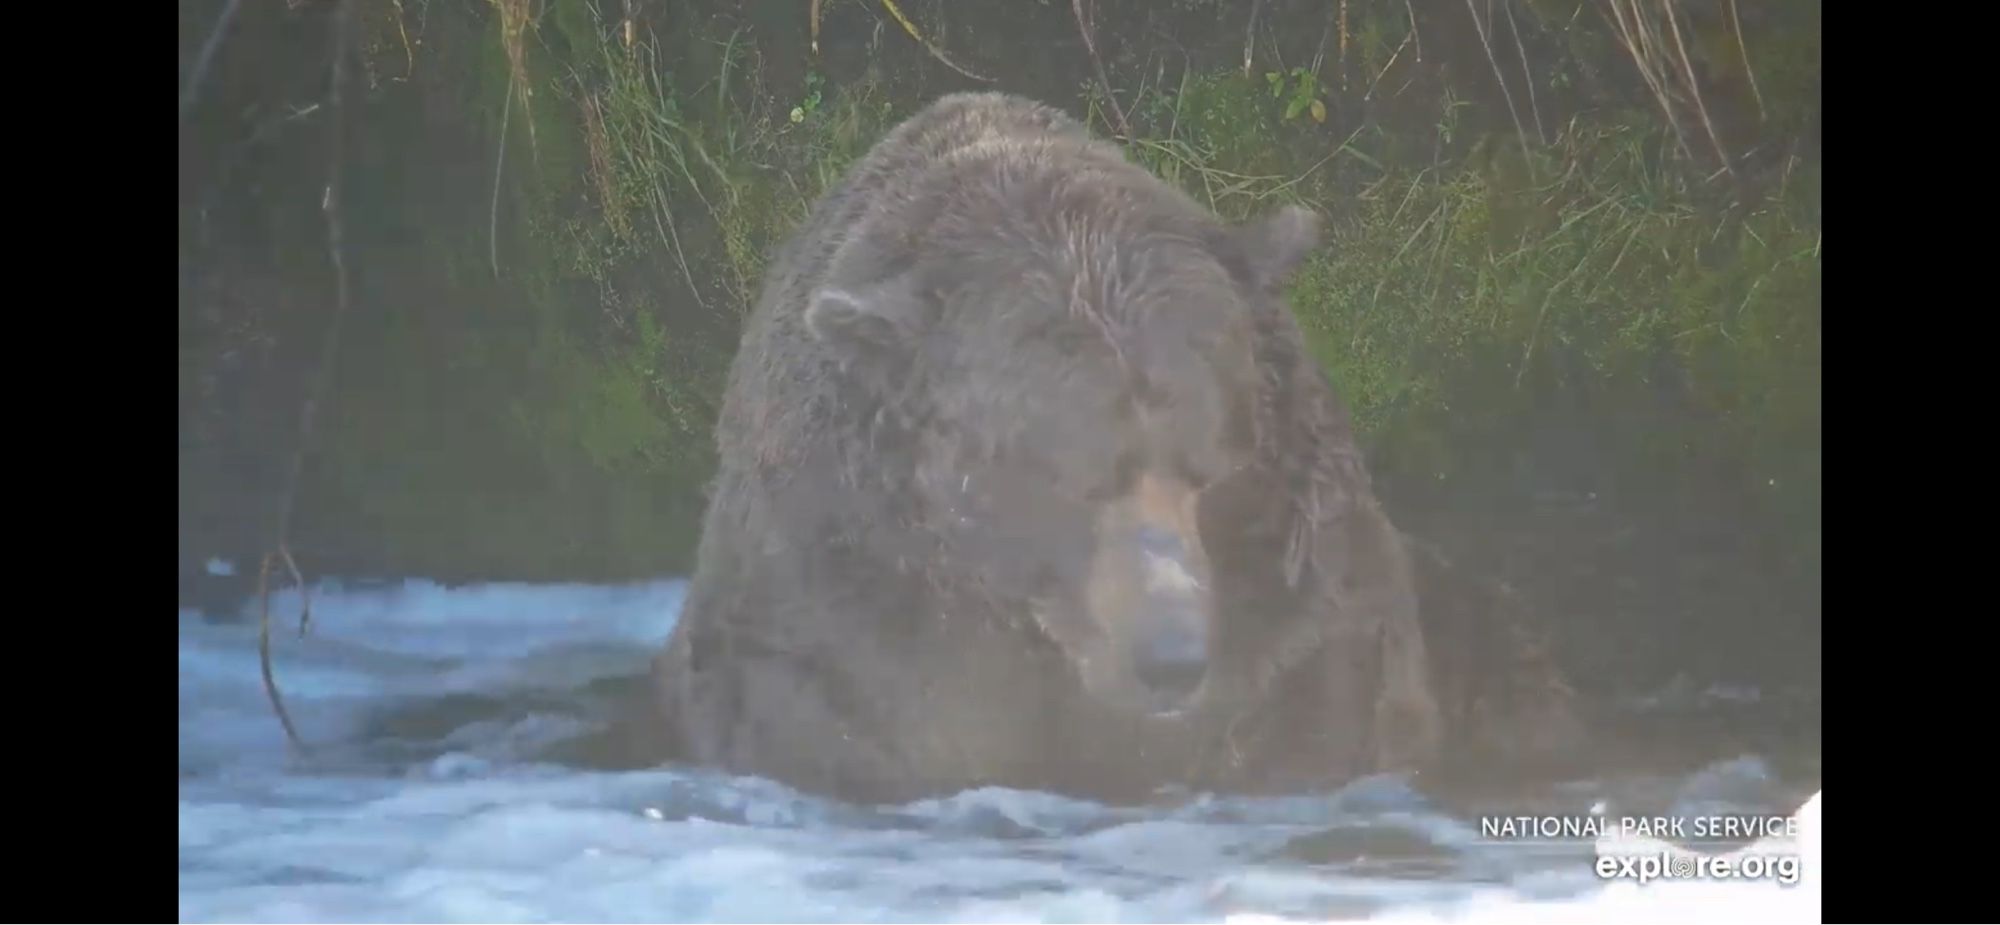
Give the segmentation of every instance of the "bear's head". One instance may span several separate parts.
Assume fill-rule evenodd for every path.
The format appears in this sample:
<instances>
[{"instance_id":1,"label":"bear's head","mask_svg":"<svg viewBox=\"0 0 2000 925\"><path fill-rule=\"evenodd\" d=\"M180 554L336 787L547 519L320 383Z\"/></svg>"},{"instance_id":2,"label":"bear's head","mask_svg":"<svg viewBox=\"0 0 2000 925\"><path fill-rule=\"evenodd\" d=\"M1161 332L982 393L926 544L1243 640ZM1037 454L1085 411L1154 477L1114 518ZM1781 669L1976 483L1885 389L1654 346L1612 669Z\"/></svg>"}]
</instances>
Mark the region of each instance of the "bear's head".
<instances>
[{"instance_id":1,"label":"bear's head","mask_svg":"<svg viewBox=\"0 0 2000 925\"><path fill-rule=\"evenodd\" d=\"M908 446L907 484L924 533L938 541L924 567L948 572L951 587L974 586L1060 648L1091 697L1140 717L1180 712L1203 700L1226 628L1201 524L1203 491L1253 467L1269 435L1257 433L1270 377L1259 361L1259 325L1297 265L1318 242L1319 221L1305 209L1286 207L1241 224L1225 223L1151 177L1088 149L1025 145L938 172L869 214L831 258L830 274L812 295L804 320L811 335L833 347L867 407L882 408Z\"/></svg>"}]
</instances>

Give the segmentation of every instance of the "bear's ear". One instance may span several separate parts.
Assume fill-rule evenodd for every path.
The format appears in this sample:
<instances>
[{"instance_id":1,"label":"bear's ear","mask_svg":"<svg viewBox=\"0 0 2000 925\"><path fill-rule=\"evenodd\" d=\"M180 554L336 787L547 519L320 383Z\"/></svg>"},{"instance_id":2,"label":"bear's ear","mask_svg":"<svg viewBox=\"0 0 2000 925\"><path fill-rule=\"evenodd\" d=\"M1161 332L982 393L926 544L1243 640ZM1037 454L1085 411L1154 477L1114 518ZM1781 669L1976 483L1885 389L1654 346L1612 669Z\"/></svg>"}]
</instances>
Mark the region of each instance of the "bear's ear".
<instances>
[{"instance_id":1,"label":"bear's ear","mask_svg":"<svg viewBox=\"0 0 2000 925\"><path fill-rule=\"evenodd\" d=\"M1257 290L1273 292L1283 289L1306 257L1319 246L1321 238L1321 220L1317 213L1298 205L1288 205L1255 219L1227 228L1218 242L1218 253L1243 283Z\"/></svg>"},{"instance_id":2,"label":"bear's ear","mask_svg":"<svg viewBox=\"0 0 2000 925\"><path fill-rule=\"evenodd\" d=\"M914 294L905 280L899 278L888 282L860 287L829 285L814 290L804 314L805 325L812 335L835 348L848 361L869 363L885 361L902 354L915 334L920 313Z\"/></svg>"}]
</instances>

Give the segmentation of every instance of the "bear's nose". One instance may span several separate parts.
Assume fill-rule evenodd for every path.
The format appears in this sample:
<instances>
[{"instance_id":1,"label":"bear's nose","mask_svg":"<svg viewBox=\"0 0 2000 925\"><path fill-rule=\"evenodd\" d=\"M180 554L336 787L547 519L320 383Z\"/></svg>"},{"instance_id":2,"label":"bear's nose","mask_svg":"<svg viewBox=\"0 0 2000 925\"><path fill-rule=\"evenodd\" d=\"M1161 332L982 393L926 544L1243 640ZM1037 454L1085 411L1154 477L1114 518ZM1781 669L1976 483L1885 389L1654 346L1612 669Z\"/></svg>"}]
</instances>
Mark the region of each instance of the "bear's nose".
<instances>
[{"instance_id":1,"label":"bear's nose","mask_svg":"<svg viewBox=\"0 0 2000 925\"><path fill-rule=\"evenodd\" d=\"M1184 554L1184 545L1178 535L1172 531L1158 526L1147 525L1139 527L1136 531L1136 541L1141 551L1150 556L1173 559L1179 559Z\"/></svg>"},{"instance_id":2,"label":"bear's nose","mask_svg":"<svg viewBox=\"0 0 2000 925\"><path fill-rule=\"evenodd\" d=\"M1134 529L1131 541L1138 552L1140 591L1128 638L1133 673L1157 711L1168 712L1183 706L1203 683L1209 657L1208 594L1188 542L1179 532L1158 524L1143 524Z\"/></svg>"}]
</instances>

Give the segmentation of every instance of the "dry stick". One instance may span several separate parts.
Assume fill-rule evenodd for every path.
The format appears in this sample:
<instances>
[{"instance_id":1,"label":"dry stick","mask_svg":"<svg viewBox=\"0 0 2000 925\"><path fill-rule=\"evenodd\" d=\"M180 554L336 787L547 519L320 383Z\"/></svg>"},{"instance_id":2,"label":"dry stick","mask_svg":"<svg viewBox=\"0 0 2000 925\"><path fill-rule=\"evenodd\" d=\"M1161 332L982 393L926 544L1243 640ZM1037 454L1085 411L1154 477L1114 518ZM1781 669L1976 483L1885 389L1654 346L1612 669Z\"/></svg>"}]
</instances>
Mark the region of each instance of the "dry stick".
<instances>
[{"instance_id":1,"label":"dry stick","mask_svg":"<svg viewBox=\"0 0 2000 925\"><path fill-rule=\"evenodd\" d=\"M1318 161L1297 176L1255 197L1258 201L1277 194L1301 182L1338 154L1346 150L1363 129L1358 127L1340 144L1336 146Z\"/></svg>"},{"instance_id":2,"label":"dry stick","mask_svg":"<svg viewBox=\"0 0 2000 925\"><path fill-rule=\"evenodd\" d=\"M289 740L303 751L306 747L280 697L273 674L270 655L270 633L269 574L273 560L278 554L273 552L263 556L259 578L258 591L261 608L259 639L260 667L264 688ZM303 601L304 586L301 582L300 587ZM304 620L303 616L301 625L303 633Z\"/></svg>"},{"instance_id":3,"label":"dry stick","mask_svg":"<svg viewBox=\"0 0 2000 925\"><path fill-rule=\"evenodd\" d=\"M1324 60L1324 53L1328 37L1332 34L1336 15L1335 8L1330 7L1326 22L1315 48L1314 55L1307 69L1316 75L1321 72Z\"/></svg>"},{"instance_id":4,"label":"dry stick","mask_svg":"<svg viewBox=\"0 0 2000 925\"><path fill-rule=\"evenodd\" d=\"M711 311L705 300L685 259L684 251L680 242L670 204L664 191L655 186L653 193L657 205L654 211L656 229L661 230L672 246L691 293L699 306L703 309L704 313ZM662 214L665 218L664 227L660 226Z\"/></svg>"},{"instance_id":5,"label":"dry stick","mask_svg":"<svg viewBox=\"0 0 2000 925\"><path fill-rule=\"evenodd\" d=\"M650 192L653 203L652 216L657 230L672 248L694 300L704 313L711 311L686 261L684 251L679 239L665 178L652 181ZM660 163L663 159L658 146L667 143L664 138L653 132L647 132L642 135L645 141L647 163ZM712 214L717 214L713 204L708 202L686 168L683 156L683 172Z\"/></svg>"},{"instance_id":6,"label":"dry stick","mask_svg":"<svg viewBox=\"0 0 2000 925\"><path fill-rule=\"evenodd\" d=\"M820 29L821 0L810 0L809 11L810 46L812 55L816 57L820 54L818 40Z\"/></svg>"},{"instance_id":7,"label":"dry stick","mask_svg":"<svg viewBox=\"0 0 2000 925\"><path fill-rule=\"evenodd\" d=\"M1270 55L1273 60L1273 69L1280 74L1289 73L1291 67L1285 63L1283 49L1269 19L1260 19L1257 30L1264 36Z\"/></svg>"},{"instance_id":8,"label":"dry stick","mask_svg":"<svg viewBox=\"0 0 2000 925\"><path fill-rule=\"evenodd\" d=\"M340 206L343 188L344 102L345 61L348 53L351 3L341 2L334 13L335 45L329 99L331 133L329 179L322 202L327 224L329 258L335 273L336 301L315 374L301 409L299 435L286 477L276 523L275 551L266 554L260 576L260 595L262 599L262 629L260 635L260 657L265 689L291 742L302 751L307 748L285 710L271 670L268 636L269 610L268 570L274 556L286 560L303 597L299 631L304 634L310 622L309 600L303 580L289 552L290 527L304 461L311 442L318 405L327 388L338 347L342 325L350 299Z\"/></svg>"},{"instance_id":9,"label":"dry stick","mask_svg":"<svg viewBox=\"0 0 2000 925\"><path fill-rule=\"evenodd\" d=\"M185 117L195 101L201 83L219 46L220 41L240 8L240 0L229 0L199 54L189 76L187 85L181 93L179 107L181 118Z\"/></svg>"},{"instance_id":10,"label":"dry stick","mask_svg":"<svg viewBox=\"0 0 2000 925\"><path fill-rule=\"evenodd\" d=\"M507 132L510 122L514 83L509 81L505 100L503 104L503 119L497 143L496 167L489 213L489 256L494 276L497 280L500 275L497 256L497 215L505 158Z\"/></svg>"},{"instance_id":11,"label":"dry stick","mask_svg":"<svg viewBox=\"0 0 2000 925\"><path fill-rule=\"evenodd\" d=\"M962 67L950 59L943 50L927 39L905 15L893 0L881 0L883 5L912 38L918 41L937 60L953 70L969 78L982 82L993 82L991 78L974 73Z\"/></svg>"},{"instance_id":12,"label":"dry stick","mask_svg":"<svg viewBox=\"0 0 2000 925\"><path fill-rule=\"evenodd\" d=\"M1539 339L1539 333L1544 324L1546 314L1557 292L1569 284L1589 263L1591 258L1612 239L1610 235L1600 236L1598 243L1588 250L1577 264L1545 292L1544 299L1538 311L1533 327L1514 381L1514 389L1520 389Z\"/></svg>"},{"instance_id":13,"label":"dry stick","mask_svg":"<svg viewBox=\"0 0 2000 925\"><path fill-rule=\"evenodd\" d=\"M1543 144L1547 145L1547 135L1540 116L1534 88L1536 82L1529 63L1515 17L1511 10L1513 0L1501 0L1503 10L1506 14L1509 21L1510 31L1513 35L1523 70L1531 106L1531 110L1537 129L1538 140Z\"/></svg>"},{"instance_id":14,"label":"dry stick","mask_svg":"<svg viewBox=\"0 0 2000 925\"><path fill-rule=\"evenodd\" d=\"M1406 6L1410 19L1411 35L1414 39L1416 60L1421 65L1422 57L1421 44L1415 11L1414 12L1413 0L1405 0Z\"/></svg>"},{"instance_id":15,"label":"dry stick","mask_svg":"<svg viewBox=\"0 0 2000 925\"><path fill-rule=\"evenodd\" d=\"M205 243L209 238L208 215L215 199L221 192L229 177L247 155L248 150L265 141L286 124L305 118L320 108L322 104L317 102L284 114L272 117L257 126L246 139L225 151L216 170L216 179L203 194L195 210L199 223L198 229L199 239Z\"/></svg>"},{"instance_id":16,"label":"dry stick","mask_svg":"<svg viewBox=\"0 0 2000 925\"><path fill-rule=\"evenodd\" d=\"M1674 131L1676 144L1684 156L1692 158L1692 151L1686 140L1685 132L1663 84L1656 75L1640 35L1640 13L1634 0L1632 20L1629 24L1619 0L1606 0L1613 13L1613 26L1621 45L1627 50L1643 80L1652 91Z\"/></svg>"},{"instance_id":17,"label":"dry stick","mask_svg":"<svg viewBox=\"0 0 2000 925\"><path fill-rule=\"evenodd\" d=\"M1401 42L1388 60L1372 81L1363 97L1364 102L1370 101L1382 78L1398 59L1402 51L1412 44L1412 35L1406 35L1405 39Z\"/></svg>"},{"instance_id":18,"label":"dry stick","mask_svg":"<svg viewBox=\"0 0 2000 925\"><path fill-rule=\"evenodd\" d=\"M1721 140L1705 106L1698 86L1699 82L1686 50L1674 11L1675 0L1662 0L1676 50L1679 55L1687 85L1695 103L1696 109L1724 170L1735 176L1733 162Z\"/></svg>"},{"instance_id":19,"label":"dry stick","mask_svg":"<svg viewBox=\"0 0 2000 925\"><path fill-rule=\"evenodd\" d=\"M1753 92L1753 96L1758 107L1760 122L1767 118L1763 99L1748 57L1747 46L1738 15L1736 0L1729 0L1729 8L1732 25L1737 37L1747 80Z\"/></svg>"},{"instance_id":20,"label":"dry stick","mask_svg":"<svg viewBox=\"0 0 2000 925\"><path fill-rule=\"evenodd\" d=\"M1532 155L1523 124L1519 117L1517 107L1491 48L1487 29L1480 19L1473 0L1465 0L1466 5L1498 81L1509 110L1510 117L1516 126L1517 131L1524 154L1524 164L1532 176L1534 171L1532 160Z\"/></svg>"},{"instance_id":21,"label":"dry stick","mask_svg":"<svg viewBox=\"0 0 2000 925\"><path fill-rule=\"evenodd\" d=\"M1687 139L1688 131L1682 124L1679 115L1680 105L1685 105L1685 97L1675 88L1676 73L1672 72L1664 50L1665 41L1659 34L1658 25L1649 14L1642 13L1639 0L1626 0L1630 5L1637 50L1634 61L1643 61L1642 73L1646 73L1663 108L1667 110L1676 132L1676 143L1683 156L1694 160L1693 146Z\"/></svg>"},{"instance_id":22,"label":"dry stick","mask_svg":"<svg viewBox=\"0 0 2000 925\"><path fill-rule=\"evenodd\" d=\"M1312 48L1312 63L1305 67L1316 76L1318 75L1326 63L1326 39L1334 33L1334 22L1340 18L1340 8L1346 7L1346 0L1339 0L1326 6L1326 24L1320 27L1320 39Z\"/></svg>"},{"instance_id":23,"label":"dry stick","mask_svg":"<svg viewBox=\"0 0 2000 925\"><path fill-rule=\"evenodd\" d=\"M309 590L287 544L280 544L278 551L301 594L301 610L299 630L299 636L302 640L309 630L311 619Z\"/></svg>"},{"instance_id":24,"label":"dry stick","mask_svg":"<svg viewBox=\"0 0 2000 925\"><path fill-rule=\"evenodd\" d=\"M1654 25L1651 21L1649 13L1641 7L1640 0L1624 0L1630 8L1634 35L1649 67L1659 71L1654 39Z\"/></svg>"},{"instance_id":25,"label":"dry stick","mask_svg":"<svg viewBox=\"0 0 2000 925\"><path fill-rule=\"evenodd\" d=\"M1348 88L1349 58L1348 54L1350 38L1348 14L1348 0L1338 0L1339 43L1338 48L1340 87L1343 97Z\"/></svg>"},{"instance_id":26,"label":"dry stick","mask_svg":"<svg viewBox=\"0 0 2000 925\"><path fill-rule=\"evenodd\" d=\"M1637 33L1647 59L1653 67L1661 84L1668 88L1673 98L1683 105L1687 104L1685 95L1678 90L1678 72L1675 70L1657 19L1652 12L1648 12L1642 22L1643 28ZM1633 8L1635 22L1641 22L1639 12L1640 0L1627 0Z\"/></svg>"},{"instance_id":27,"label":"dry stick","mask_svg":"<svg viewBox=\"0 0 2000 925\"><path fill-rule=\"evenodd\" d=\"M1101 87L1107 98L1118 121L1118 127L1122 138L1129 141L1134 137L1123 109L1116 96L1107 77L1106 72L1095 46L1090 25L1085 16L1082 4L1083 0L1072 0L1073 12L1088 54L1093 64Z\"/></svg>"},{"instance_id":28,"label":"dry stick","mask_svg":"<svg viewBox=\"0 0 2000 925\"><path fill-rule=\"evenodd\" d=\"M402 80L407 81L414 71L414 54L405 23L406 16L401 0L392 0L396 11L398 29L406 55L406 72Z\"/></svg>"},{"instance_id":29,"label":"dry stick","mask_svg":"<svg viewBox=\"0 0 2000 925\"><path fill-rule=\"evenodd\" d=\"M1262 0L1252 0L1246 29L1242 60L1242 74L1246 79L1251 75L1254 47L1255 29ZM1081 12L1078 19L1081 25Z\"/></svg>"},{"instance_id":30,"label":"dry stick","mask_svg":"<svg viewBox=\"0 0 2000 925\"><path fill-rule=\"evenodd\" d=\"M509 61L511 83L519 83L524 108L532 115L532 87L529 82L525 60L525 34L530 21L538 18L530 15L529 0L493 0L500 13L503 49ZM527 124L531 147L531 160L539 165L538 135L534 122L531 117Z\"/></svg>"}]
</instances>

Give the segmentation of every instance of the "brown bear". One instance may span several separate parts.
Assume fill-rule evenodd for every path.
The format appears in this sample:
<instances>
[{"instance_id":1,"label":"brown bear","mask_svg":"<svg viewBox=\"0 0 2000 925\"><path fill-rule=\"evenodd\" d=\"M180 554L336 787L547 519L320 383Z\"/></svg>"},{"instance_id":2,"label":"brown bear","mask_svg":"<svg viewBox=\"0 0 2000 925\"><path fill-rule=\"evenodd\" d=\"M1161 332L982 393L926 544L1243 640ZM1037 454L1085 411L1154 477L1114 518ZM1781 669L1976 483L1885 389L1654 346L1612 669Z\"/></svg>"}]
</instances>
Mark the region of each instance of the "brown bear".
<instances>
[{"instance_id":1,"label":"brown bear","mask_svg":"<svg viewBox=\"0 0 2000 925\"><path fill-rule=\"evenodd\" d=\"M732 368L718 427L719 468L683 613L653 669L654 701L674 758L860 801L899 801L986 785L1045 790L1115 801L1142 800L1164 787L1239 792L1324 787L1375 771L1420 768L1449 753L1452 711L1440 704L1408 547L1381 509L1340 401L1309 354L1281 295L1290 275L1320 240L1314 214L1289 206L1242 224L1225 223L1057 110L1007 94L946 95L886 135L821 202L775 255Z\"/></svg>"}]
</instances>

